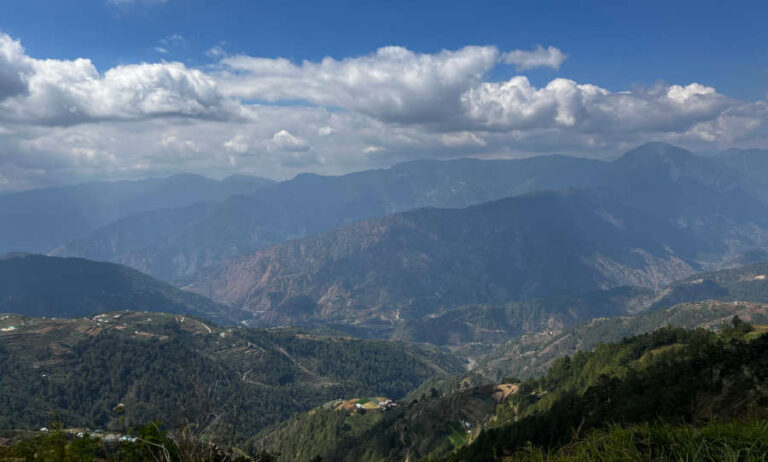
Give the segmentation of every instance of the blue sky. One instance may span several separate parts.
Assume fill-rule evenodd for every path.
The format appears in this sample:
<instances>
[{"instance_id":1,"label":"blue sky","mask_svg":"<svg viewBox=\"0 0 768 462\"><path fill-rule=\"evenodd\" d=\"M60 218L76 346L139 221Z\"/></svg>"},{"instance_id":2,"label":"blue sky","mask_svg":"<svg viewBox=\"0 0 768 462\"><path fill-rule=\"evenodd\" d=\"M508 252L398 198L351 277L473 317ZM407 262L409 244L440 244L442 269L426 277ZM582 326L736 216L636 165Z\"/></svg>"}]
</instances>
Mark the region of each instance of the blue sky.
<instances>
[{"instance_id":1,"label":"blue sky","mask_svg":"<svg viewBox=\"0 0 768 462\"><path fill-rule=\"evenodd\" d=\"M514 157L558 153L609 159L640 143L658 139L701 151L768 146L768 53L767 2L748 1L635 1L311 2L240 0L83 0L77 1L5 0L0 8L0 191L87 180L152 176L185 171L217 176L243 172L284 179L304 171L332 174L388 165L413 158Z\"/></svg>"},{"instance_id":2,"label":"blue sky","mask_svg":"<svg viewBox=\"0 0 768 462\"><path fill-rule=\"evenodd\" d=\"M571 57L558 74L579 81L587 81L615 91L640 83L698 81L733 97L756 98L768 93L768 3L761 1L488 1L459 2L433 1L353 1L315 2L243 0L138 0L117 5L101 0L79 0L73 3L47 0L5 0L0 18L0 30L21 39L32 56L65 58L90 57L100 69L131 62L179 59L195 67L212 61L203 53L217 44L230 51L257 56L318 60L327 55L338 58L363 54L385 45L399 45L422 53L473 45L495 45L502 49L530 48L537 44L557 46ZM154 49L163 38L175 35L184 37L184 43L165 47L170 53L161 56ZM553 72L535 72L532 80L540 83L551 77ZM492 77L501 79L510 76L513 70L500 68Z\"/></svg>"}]
</instances>

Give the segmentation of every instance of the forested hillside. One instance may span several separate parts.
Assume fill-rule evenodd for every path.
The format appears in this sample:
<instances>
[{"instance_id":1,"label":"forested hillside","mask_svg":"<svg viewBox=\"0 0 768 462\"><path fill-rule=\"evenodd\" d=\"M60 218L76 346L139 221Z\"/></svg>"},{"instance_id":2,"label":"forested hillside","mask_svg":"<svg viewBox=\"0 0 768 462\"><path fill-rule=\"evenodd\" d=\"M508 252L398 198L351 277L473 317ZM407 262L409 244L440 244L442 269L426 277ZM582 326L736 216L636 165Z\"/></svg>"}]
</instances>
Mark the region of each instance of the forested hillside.
<instances>
[{"instance_id":1,"label":"forested hillside","mask_svg":"<svg viewBox=\"0 0 768 462\"><path fill-rule=\"evenodd\" d=\"M242 311L212 301L199 295L181 290L171 285L154 279L131 268L111 263L98 262L77 258L62 258L28 254L10 254L0 257L0 312L8 312L33 316L72 317L89 316L103 311L125 309L167 312L202 316L217 322L231 324L248 317Z\"/></svg>"},{"instance_id":2,"label":"forested hillside","mask_svg":"<svg viewBox=\"0 0 768 462\"><path fill-rule=\"evenodd\" d=\"M521 451L527 444L548 449L558 449L568 444L577 435L586 435L594 429L606 429L610 424L657 423L683 423L706 424L713 419L755 419L768 417L768 396L763 385L768 377L768 337L736 318L732 326L717 334L702 329L690 331L668 328L624 340L620 343L599 345L594 352L581 353L558 360L544 377L521 382L518 392L497 409L494 421L470 444L448 459L459 461L484 461ZM745 432L744 437L755 437Z\"/></svg>"},{"instance_id":3,"label":"forested hillside","mask_svg":"<svg viewBox=\"0 0 768 462\"><path fill-rule=\"evenodd\" d=\"M436 389L391 410L362 412L326 407L291 419L266 431L254 441L255 447L283 453L281 460L309 460L317 456L332 460L364 460L368 461L427 460L483 461L494 460L538 460L534 448L543 448L545 454L565 447L563 455L580 450L586 451L598 444L621 445L620 434L656 432L670 442L703 441L715 431L726 428L713 423L713 419L735 420L733 431L745 430L742 439L732 434L719 435L721 443L754 448L764 432L765 424L752 421L768 417L768 397L763 386L768 374L765 355L768 343L764 327L754 327L737 319L717 333L699 329L665 328L610 344L601 344L592 352L584 352L559 359L545 376L524 381L508 378L508 384L475 386L446 394ZM646 447L658 454L690 451L690 447L672 448L657 440ZM566 445L580 437L585 438L581 448ZM625 428L611 425L631 425Z\"/></svg>"},{"instance_id":4,"label":"forested hillside","mask_svg":"<svg viewBox=\"0 0 768 462\"><path fill-rule=\"evenodd\" d=\"M113 312L85 319L58 320L6 315L0 316L0 405L0 428L41 428L57 415L65 425L120 430L158 420L173 428L187 420L197 426L199 432L218 441L241 441L268 425L337 397L355 395L384 395L399 398L431 376L456 374L462 370L462 363L433 348L382 341L366 341L291 329L263 330L244 328L221 329L201 319L157 313Z\"/></svg>"}]
</instances>

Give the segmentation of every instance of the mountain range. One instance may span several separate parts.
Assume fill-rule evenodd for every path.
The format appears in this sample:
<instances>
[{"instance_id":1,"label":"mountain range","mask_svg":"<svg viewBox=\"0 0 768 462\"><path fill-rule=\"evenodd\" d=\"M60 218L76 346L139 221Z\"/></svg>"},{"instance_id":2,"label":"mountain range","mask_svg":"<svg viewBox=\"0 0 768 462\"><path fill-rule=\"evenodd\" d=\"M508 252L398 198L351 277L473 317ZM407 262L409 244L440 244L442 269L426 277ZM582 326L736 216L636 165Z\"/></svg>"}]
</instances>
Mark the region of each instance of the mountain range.
<instances>
[{"instance_id":1,"label":"mountain range","mask_svg":"<svg viewBox=\"0 0 768 462\"><path fill-rule=\"evenodd\" d=\"M278 184L246 176L217 181L191 176L112 185L123 194L112 209L116 219L51 249L51 255L79 257L121 263L198 293L243 312L257 325L302 324L312 326L331 324L358 329L399 330L398 338L409 338L425 319L446 319L445 314L465 305L499 305L560 297L575 297L625 286L654 290L698 272L768 260L768 188L760 176L763 166L754 151L737 151L706 158L664 143L647 143L609 162L550 155L518 160L484 160L420 161L339 176L301 175ZM110 198L101 182L58 191L61 197L77 196L72 191ZM0 196L18 207L22 198L56 196L54 189ZM85 199L80 207L105 215ZM140 210L149 195L160 199Z\"/></svg>"},{"instance_id":2,"label":"mountain range","mask_svg":"<svg viewBox=\"0 0 768 462\"><path fill-rule=\"evenodd\" d=\"M16 253L0 256L0 311L25 315L69 318L87 316L107 311L128 309L133 310L176 313L200 316L220 323L231 324L247 317L245 313L188 291L184 291L125 266L103 262L96 262L78 258L65 258Z\"/></svg>"},{"instance_id":3,"label":"mountain range","mask_svg":"<svg viewBox=\"0 0 768 462\"><path fill-rule=\"evenodd\" d=\"M589 188L529 193L462 208L422 208L349 224L326 232L260 249L251 255L235 257L198 273L188 287L211 298L250 311L258 322L268 324L334 322L371 325L423 318L463 304L512 302L571 295L628 285L656 289L696 272L736 265L764 255L768 239L768 208L763 185L711 160L670 145L651 143L631 151L612 163L603 163Z\"/></svg>"},{"instance_id":4,"label":"mountain range","mask_svg":"<svg viewBox=\"0 0 768 462\"><path fill-rule=\"evenodd\" d=\"M601 189L618 201L654 214L680 227L706 227L710 233L709 245L716 247L746 241L764 241L762 207L768 195L768 187L760 178L761 167L748 173L727 164L727 157L705 158L663 143L648 143L610 162L555 155L515 160L481 160L419 161L403 163L388 169L366 171L339 176L300 175L293 179L275 184L252 194L233 196L220 201L165 213L137 213L83 235L56 248L54 255L75 256L123 263L165 280L187 283L195 280L204 269L216 266L230 258L252 253L277 243L321 232L350 223L422 207L459 208L541 190L582 189ZM718 248L719 252L735 250Z\"/></svg>"},{"instance_id":5,"label":"mountain range","mask_svg":"<svg viewBox=\"0 0 768 462\"><path fill-rule=\"evenodd\" d=\"M70 426L93 426L123 433L156 419L196 433L201 440L237 446L271 460L446 460L524 460L596 443L588 438L642 430L635 425L651 425L654 433L669 430L650 418L670 419L676 432L718 423L711 419L735 419L733 425L768 416L764 388L768 293L768 190L761 176L760 151L731 151L707 158L663 143L648 143L609 162L555 156L509 161L468 160L411 162L389 168L333 177L302 175L279 184L248 177L218 181L185 176L148 181L177 192L165 202L153 201L122 184L116 203L126 206L99 224L94 220L39 240L49 255L11 253L0 257L0 406L0 429L40 428L52 414ZM93 200L82 198L81 209L106 216ZM38 215L55 221L42 200ZM653 451L668 450L668 443L653 443ZM91 195L109 186L91 184Z\"/></svg>"},{"instance_id":6,"label":"mountain range","mask_svg":"<svg viewBox=\"0 0 768 462\"><path fill-rule=\"evenodd\" d=\"M488 161L465 159L450 161L417 161L400 164L388 169L365 171L339 176L300 175L293 179L273 185L255 194L230 197L210 207L192 207L170 213L146 213L134 215L83 236L56 249L55 254L113 261L131 266L159 278L171 281L185 281L202 269L218 264L228 258L250 253L286 240L320 232L352 222L425 206L460 207L537 190L587 186L602 169L602 162L563 156L545 156L527 159ZM131 230L153 230L148 234Z\"/></svg>"},{"instance_id":7,"label":"mountain range","mask_svg":"<svg viewBox=\"0 0 768 462\"><path fill-rule=\"evenodd\" d=\"M6 224L0 228L0 253L23 251L40 253L49 251L72 240L86 235L114 221L143 211L177 208L200 202L220 201L233 195L254 193L273 182L260 177L235 176L219 181L196 175L180 174L165 178L155 178L135 181L93 182L70 186L29 190L15 193L0 194L0 222Z\"/></svg>"}]
</instances>

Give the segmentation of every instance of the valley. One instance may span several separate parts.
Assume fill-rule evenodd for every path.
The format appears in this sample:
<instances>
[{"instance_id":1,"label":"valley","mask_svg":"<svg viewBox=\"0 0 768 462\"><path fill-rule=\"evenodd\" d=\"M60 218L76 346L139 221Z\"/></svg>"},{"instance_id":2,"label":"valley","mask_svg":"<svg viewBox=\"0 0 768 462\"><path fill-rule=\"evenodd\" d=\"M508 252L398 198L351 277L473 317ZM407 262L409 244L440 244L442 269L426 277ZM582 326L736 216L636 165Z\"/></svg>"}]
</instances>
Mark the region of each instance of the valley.
<instances>
[{"instance_id":1,"label":"valley","mask_svg":"<svg viewBox=\"0 0 768 462\"><path fill-rule=\"evenodd\" d=\"M265 460L488 460L494 453L518 461L525 441L536 441L537 448L561 450L565 433L581 428L570 408L591 416L584 425L596 432L625 431L600 424L617 419L630 432L654 424L646 407L600 406L598 397L635 394L639 386L654 386L671 397L652 406L682 427L708 425L710 416L739 419L763 415L761 350L768 321L768 189L738 161L703 157L670 145L651 142L608 162L556 156L510 161L425 161L334 177L304 175L276 184L248 177L215 182L168 208L132 211L71 241L49 245L49 255L13 251L0 259L0 430L28 431L58 423L66 441L85 427L132 437L160 420L165 436L212 442L208 450ZM699 379L672 383L664 377L692 368L702 350ZM736 401L737 385L749 398ZM710 384L702 370L720 377ZM11 449L28 440L11 439Z\"/></svg>"}]
</instances>

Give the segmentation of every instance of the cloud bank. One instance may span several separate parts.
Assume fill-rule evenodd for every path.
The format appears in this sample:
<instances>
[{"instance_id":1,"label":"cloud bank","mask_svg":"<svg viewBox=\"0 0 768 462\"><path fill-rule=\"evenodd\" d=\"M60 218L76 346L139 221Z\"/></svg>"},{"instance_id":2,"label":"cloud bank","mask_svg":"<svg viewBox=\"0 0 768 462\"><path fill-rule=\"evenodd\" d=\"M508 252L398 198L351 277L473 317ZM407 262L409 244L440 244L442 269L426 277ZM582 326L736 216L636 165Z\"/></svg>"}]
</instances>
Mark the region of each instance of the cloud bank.
<instances>
[{"instance_id":1,"label":"cloud bank","mask_svg":"<svg viewBox=\"0 0 768 462\"><path fill-rule=\"evenodd\" d=\"M208 51L214 65L197 69L178 62L135 63L99 71L89 59L63 60L28 56L19 40L0 33L0 189L15 189L88 179L135 177L186 171L224 175L238 172L285 178L300 172L341 173L416 158L474 155L518 156L552 152L612 156L639 142L655 139L711 149L733 145L765 146L768 109L765 100L741 101L719 93L715 88L694 82L666 84L617 92L558 76L538 88L525 75L514 75L501 81L489 81L491 70L511 64L519 73L536 67L559 70L568 56L553 46L505 52L492 46L473 46L424 54L396 46L384 47L362 56L295 62L285 59L226 54L219 46Z\"/></svg>"}]
</instances>

